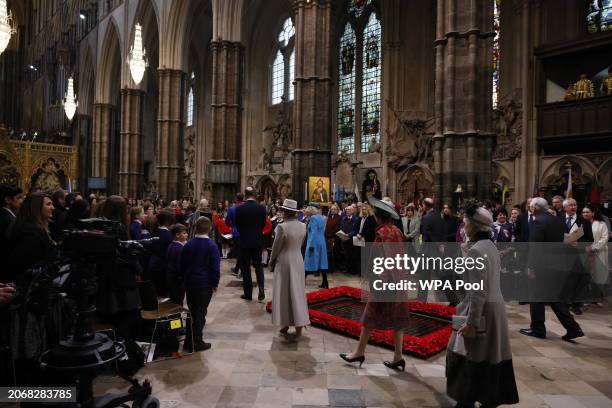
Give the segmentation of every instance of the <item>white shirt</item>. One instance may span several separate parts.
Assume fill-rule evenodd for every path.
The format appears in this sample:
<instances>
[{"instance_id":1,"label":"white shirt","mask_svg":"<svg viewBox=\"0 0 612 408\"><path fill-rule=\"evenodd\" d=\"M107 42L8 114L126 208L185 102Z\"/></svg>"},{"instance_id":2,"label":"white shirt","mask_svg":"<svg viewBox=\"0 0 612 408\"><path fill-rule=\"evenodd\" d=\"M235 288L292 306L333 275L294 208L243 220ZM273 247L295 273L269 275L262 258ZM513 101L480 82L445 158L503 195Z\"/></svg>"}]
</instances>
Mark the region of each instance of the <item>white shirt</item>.
<instances>
[{"instance_id":1,"label":"white shirt","mask_svg":"<svg viewBox=\"0 0 612 408\"><path fill-rule=\"evenodd\" d=\"M205 238L209 239L209 238L208 234L198 234L194 236L197 238Z\"/></svg>"}]
</instances>

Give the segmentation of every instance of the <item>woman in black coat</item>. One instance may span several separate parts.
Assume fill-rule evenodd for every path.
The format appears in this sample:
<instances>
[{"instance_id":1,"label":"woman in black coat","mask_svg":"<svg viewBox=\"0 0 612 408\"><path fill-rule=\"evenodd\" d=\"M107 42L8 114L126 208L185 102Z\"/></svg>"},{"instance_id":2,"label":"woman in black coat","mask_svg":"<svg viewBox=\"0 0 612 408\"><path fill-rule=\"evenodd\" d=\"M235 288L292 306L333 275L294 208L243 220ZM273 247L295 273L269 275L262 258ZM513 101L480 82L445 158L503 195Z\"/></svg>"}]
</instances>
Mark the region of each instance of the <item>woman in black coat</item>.
<instances>
[{"instance_id":1,"label":"woman in black coat","mask_svg":"<svg viewBox=\"0 0 612 408\"><path fill-rule=\"evenodd\" d=\"M25 278L24 274L28 269L41 263L52 259L55 253L55 243L49 236L49 221L52 216L54 208L51 198L43 193L33 193L26 197L21 207L18 215L14 223L9 230L7 243L10 256L8 260L9 268L9 280L18 283Z\"/></svg>"}]
</instances>

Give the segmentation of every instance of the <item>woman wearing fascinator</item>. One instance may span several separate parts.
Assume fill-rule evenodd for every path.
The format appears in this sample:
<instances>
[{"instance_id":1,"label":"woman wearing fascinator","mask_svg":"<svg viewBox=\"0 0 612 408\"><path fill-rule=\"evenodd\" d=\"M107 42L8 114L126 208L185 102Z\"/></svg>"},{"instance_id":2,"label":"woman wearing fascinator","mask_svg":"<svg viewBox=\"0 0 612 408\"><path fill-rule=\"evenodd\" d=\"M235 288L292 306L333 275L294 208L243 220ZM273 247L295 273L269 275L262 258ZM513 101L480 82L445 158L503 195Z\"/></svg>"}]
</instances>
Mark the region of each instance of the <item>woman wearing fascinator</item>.
<instances>
[{"instance_id":1,"label":"woman wearing fascinator","mask_svg":"<svg viewBox=\"0 0 612 408\"><path fill-rule=\"evenodd\" d=\"M471 202L465 209L464 224L465 232L469 240L467 257L484 259L484 268L476 268L467 270L462 277L466 282L484 282L484 287L479 290L467 290L465 298L457 307L457 315L453 317L453 332L448 344L446 364L447 394L457 402L456 408L474 407L476 401L483 407L496 407L503 404L515 404L519 402L512 361L505 305L500 286L500 253L491 239L493 220L490 211Z\"/></svg>"}]
</instances>

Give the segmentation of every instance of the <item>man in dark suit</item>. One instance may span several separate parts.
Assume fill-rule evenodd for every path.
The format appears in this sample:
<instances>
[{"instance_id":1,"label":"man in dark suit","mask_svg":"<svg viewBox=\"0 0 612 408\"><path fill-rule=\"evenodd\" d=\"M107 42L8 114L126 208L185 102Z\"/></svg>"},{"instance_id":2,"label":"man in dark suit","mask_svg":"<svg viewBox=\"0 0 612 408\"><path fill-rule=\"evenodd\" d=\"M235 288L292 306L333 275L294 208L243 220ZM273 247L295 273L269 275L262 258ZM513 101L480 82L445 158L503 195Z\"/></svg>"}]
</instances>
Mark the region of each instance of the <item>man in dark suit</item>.
<instances>
[{"instance_id":1,"label":"man in dark suit","mask_svg":"<svg viewBox=\"0 0 612 408\"><path fill-rule=\"evenodd\" d=\"M565 226L562 218L551 215L548 211L548 204L545 199L538 197L532 199L530 204L534 220L530 228L529 240L530 244L528 262L530 283L535 291L535 297L551 297L552 289L549 285L555 275L560 276L565 260L561 246L564 239ZM571 342L571 340L585 335L570 313L566 303L557 301L551 302L530 302L531 328L519 330L523 335L546 339L545 316L545 306L549 305L567 332L561 339ZM557 243L545 248L541 243ZM544 249L551 252L548 257L542 253ZM545 289L545 293L539 289Z\"/></svg>"},{"instance_id":2,"label":"man in dark suit","mask_svg":"<svg viewBox=\"0 0 612 408\"><path fill-rule=\"evenodd\" d=\"M533 222L534 217L530 209L530 205L532 198L528 198L526 202L526 208L525 212L522 212L518 218L515 225L515 236L517 241L524 242L529 242L529 233L530 227Z\"/></svg>"},{"instance_id":3,"label":"man in dark suit","mask_svg":"<svg viewBox=\"0 0 612 408\"><path fill-rule=\"evenodd\" d=\"M258 300L265 300L264 283L264 275L262 263L263 231L266 219L266 208L256 202L253 187L247 187L245 194L246 201L240 206L236 208L235 219L235 225L240 237L239 246L240 244L240 267L243 277L243 287L244 293L240 298L251 301L253 287L250 267L252 263L255 268L256 276L259 291Z\"/></svg>"},{"instance_id":4,"label":"man in dark suit","mask_svg":"<svg viewBox=\"0 0 612 408\"><path fill-rule=\"evenodd\" d=\"M424 215L421 220L420 229L423 243L425 243L424 250L425 257L444 257L445 249L443 244L446 240L445 231L445 223L440 213L434 209L434 200L431 198L425 198L423 202ZM451 289L445 289L444 293L451 306L458 305L458 300L456 295ZM439 279L454 280L454 272L450 270L450 273L445 274L437 272ZM419 290L417 297L419 301L427 301L427 291ZM423 276L422 279L428 279L428 276ZM441 243L435 246L434 243Z\"/></svg>"},{"instance_id":5,"label":"man in dark suit","mask_svg":"<svg viewBox=\"0 0 612 408\"><path fill-rule=\"evenodd\" d=\"M7 258L5 253L7 246L6 240L9 227L12 225L16 218L16 214L23 201L24 197L22 189L16 186L8 185L0 185L0 202L2 203L2 207L0 210L0 259L6 260ZM6 277L3 265L0 269L0 281L6 281L2 279Z\"/></svg>"},{"instance_id":6,"label":"man in dark suit","mask_svg":"<svg viewBox=\"0 0 612 408\"><path fill-rule=\"evenodd\" d=\"M558 195L557 195L553 197L551 201L552 209L554 211L554 215L555 215L564 219L565 217L564 204L564 200L562 196Z\"/></svg>"}]
</instances>

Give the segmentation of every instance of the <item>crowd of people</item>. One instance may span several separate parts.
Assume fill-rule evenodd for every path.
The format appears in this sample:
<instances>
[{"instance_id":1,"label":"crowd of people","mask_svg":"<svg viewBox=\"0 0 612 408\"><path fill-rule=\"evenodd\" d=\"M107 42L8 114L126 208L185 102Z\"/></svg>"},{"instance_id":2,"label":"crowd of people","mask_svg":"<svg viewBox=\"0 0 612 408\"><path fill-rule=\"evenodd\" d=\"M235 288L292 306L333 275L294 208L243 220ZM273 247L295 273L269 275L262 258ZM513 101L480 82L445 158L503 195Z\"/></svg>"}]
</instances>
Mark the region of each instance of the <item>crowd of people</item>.
<instances>
[{"instance_id":1,"label":"crowd of people","mask_svg":"<svg viewBox=\"0 0 612 408\"><path fill-rule=\"evenodd\" d=\"M486 407L517 402L504 302L500 286L500 275L509 243L562 242L577 228L581 228L581 249L570 243L567 250L583 251L585 269L589 277L582 285L594 283L601 289L609 285L608 243L612 238L610 221L597 205L586 204L579 213L577 200L555 196L550 204L542 197L531 198L509 210L499 203L489 203L471 208L465 204L456 214L451 205L429 198L403 206L387 197L358 202L348 199L325 206L312 202L300 207L294 199L259 201L251 186L236 195L232 203L219 201L214 207L204 198L197 205L187 200L170 202L128 199L119 196L85 195L59 190L49 194L38 191L25 194L19 187L0 185L0 236L4 262L0 274L0 304L8 302L15 289L33 266L50 260L63 238L63 231L79 228L79 220L101 216L119 224L119 239L141 240L156 237L149 254L119 267L98 265L99 293L96 304L100 318L112 324L123 338L135 337L140 305L138 285L141 281L153 282L157 296L189 308L192 318L184 349L190 351L204 351L212 346L202 339L208 306L219 285L222 259L236 259L232 272L243 282L242 300L253 301L252 267L255 271L258 302L266 299L264 268L268 267L274 275L272 298L272 322L279 326L281 335L296 340L310 323L305 293L307 275L321 276L320 288L329 288L329 273L355 275L362 274L359 254L365 243L406 242L414 253L432 251L430 243L463 245L468 253L486 255L488 267L472 279L485 281L485 290L462 293L444 291L445 299L465 319L455 328L449 344L447 360L448 393L461 406L471 406L477 401ZM406 369L402 354L403 331L410 325L409 315L399 302L370 302L366 306L361 320L363 328L355 351L339 356L346 361L364 364L367 341L373 329L393 329L396 345L393 360L384 363L391 369ZM524 335L546 339L544 312L546 305L550 306L568 332L562 338L571 342L584 335L573 315L581 315L587 306L604 302L605 292L601 291L588 305L581 301L530 302L531 326L520 331ZM13 351L14 359L30 364L49 342L48 337L26 350ZM541 260L535 260L527 267L536 269L549 267ZM427 292L419 292L419 300L429 300Z\"/></svg>"}]
</instances>

